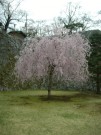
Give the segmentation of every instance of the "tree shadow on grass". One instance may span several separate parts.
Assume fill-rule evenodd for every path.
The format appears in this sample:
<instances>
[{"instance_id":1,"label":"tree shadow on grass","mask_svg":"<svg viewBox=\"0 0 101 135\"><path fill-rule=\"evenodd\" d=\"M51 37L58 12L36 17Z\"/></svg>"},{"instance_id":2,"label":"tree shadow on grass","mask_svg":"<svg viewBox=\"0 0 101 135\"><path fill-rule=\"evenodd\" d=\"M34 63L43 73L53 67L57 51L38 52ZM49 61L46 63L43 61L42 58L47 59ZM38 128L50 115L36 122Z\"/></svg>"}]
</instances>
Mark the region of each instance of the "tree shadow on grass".
<instances>
[{"instance_id":1,"label":"tree shadow on grass","mask_svg":"<svg viewBox=\"0 0 101 135\"><path fill-rule=\"evenodd\" d=\"M73 99L85 98L83 99L88 98L88 95L79 93L71 95L52 95L49 99L46 95L40 96L38 97L42 100L40 101L58 101L61 102L59 101L64 102L72 102Z\"/></svg>"},{"instance_id":2,"label":"tree shadow on grass","mask_svg":"<svg viewBox=\"0 0 101 135\"><path fill-rule=\"evenodd\" d=\"M49 100L47 95L34 95L22 96L15 98L12 99L11 102L12 105L33 105L37 103L44 102L80 102L84 101L84 102L88 100L90 100L90 98L95 97L96 97L96 95L92 95L81 93L75 93L71 95L51 95L50 99ZM98 96L97 98L99 98Z\"/></svg>"}]
</instances>

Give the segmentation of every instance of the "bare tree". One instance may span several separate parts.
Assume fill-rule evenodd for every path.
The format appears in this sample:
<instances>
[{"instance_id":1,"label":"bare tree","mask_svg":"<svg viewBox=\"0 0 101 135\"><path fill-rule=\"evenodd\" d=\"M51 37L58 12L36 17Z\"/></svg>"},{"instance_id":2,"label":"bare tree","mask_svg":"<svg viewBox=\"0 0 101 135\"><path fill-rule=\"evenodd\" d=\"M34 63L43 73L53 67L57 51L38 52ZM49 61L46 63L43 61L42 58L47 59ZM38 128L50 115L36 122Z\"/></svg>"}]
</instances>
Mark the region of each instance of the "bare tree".
<instances>
[{"instance_id":1,"label":"bare tree","mask_svg":"<svg viewBox=\"0 0 101 135\"><path fill-rule=\"evenodd\" d=\"M97 18L98 19L94 20L94 26L98 28L99 30L101 27L101 10L100 11L99 10L97 14Z\"/></svg>"},{"instance_id":2,"label":"bare tree","mask_svg":"<svg viewBox=\"0 0 101 135\"><path fill-rule=\"evenodd\" d=\"M27 16L27 20L24 27L23 26L22 30L25 31L25 34L27 30L27 36L33 37L38 36L40 37L49 36L53 34L53 26L50 24L45 20L39 20L35 21L31 19L30 20Z\"/></svg>"},{"instance_id":3,"label":"bare tree","mask_svg":"<svg viewBox=\"0 0 101 135\"><path fill-rule=\"evenodd\" d=\"M25 14L24 11L20 10L19 11L19 7L21 3L23 0L20 0L15 6L14 4L15 0L10 1L6 0L2 2L4 3L1 5L1 6L0 22L2 23L4 27L4 31L7 32L8 28L10 28L10 25L14 24L12 25L14 25L16 21L20 21Z\"/></svg>"},{"instance_id":4,"label":"bare tree","mask_svg":"<svg viewBox=\"0 0 101 135\"><path fill-rule=\"evenodd\" d=\"M3 0L0 0L0 4L2 5L3 4Z\"/></svg>"},{"instance_id":5,"label":"bare tree","mask_svg":"<svg viewBox=\"0 0 101 135\"><path fill-rule=\"evenodd\" d=\"M69 34L71 34L73 31L84 30L88 27L88 23L89 24L91 20L89 16L87 14L83 13L82 14L81 8L78 4L74 4L70 2L67 4L66 10L64 12L64 17L59 17L58 20L63 24L65 25L63 26L69 30Z\"/></svg>"}]
</instances>

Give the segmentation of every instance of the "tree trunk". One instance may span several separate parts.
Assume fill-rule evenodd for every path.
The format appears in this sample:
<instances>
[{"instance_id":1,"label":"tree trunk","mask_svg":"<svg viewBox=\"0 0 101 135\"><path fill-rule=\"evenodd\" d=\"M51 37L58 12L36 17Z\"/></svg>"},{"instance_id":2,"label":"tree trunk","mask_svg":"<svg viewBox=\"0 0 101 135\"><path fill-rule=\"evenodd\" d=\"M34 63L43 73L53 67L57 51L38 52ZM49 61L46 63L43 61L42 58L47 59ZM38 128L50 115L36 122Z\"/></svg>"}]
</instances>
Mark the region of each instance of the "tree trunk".
<instances>
[{"instance_id":1,"label":"tree trunk","mask_svg":"<svg viewBox=\"0 0 101 135\"><path fill-rule=\"evenodd\" d=\"M97 89L96 94L100 94L100 76L98 71L97 76L96 85Z\"/></svg>"},{"instance_id":2,"label":"tree trunk","mask_svg":"<svg viewBox=\"0 0 101 135\"><path fill-rule=\"evenodd\" d=\"M51 96L51 92L52 82L52 77L53 75L50 70L48 81L48 98L49 100Z\"/></svg>"},{"instance_id":3,"label":"tree trunk","mask_svg":"<svg viewBox=\"0 0 101 135\"><path fill-rule=\"evenodd\" d=\"M52 84L52 80L54 69L55 66L53 65L49 65L48 72L48 99L52 98L51 97L51 92Z\"/></svg>"},{"instance_id":4,"label":"tree trunk","mask_svg":"<svg viewBox=\"0 0 101 135\"><path fill-rule=\"evenodd\" d=\"M48 89L48 99L52 98L51 97L51 89Z\"/></svg>"},{"instance_id":5,"label":"tree trunk","mask_svg":"<svg viewBox=\"0 0 101 135\"><path fill-rule=\"evenodd\" d=\"M4 30L6 33L9 26L10 22L10 17L8 17L4 28Z\"/></svg>"}]
</instances>

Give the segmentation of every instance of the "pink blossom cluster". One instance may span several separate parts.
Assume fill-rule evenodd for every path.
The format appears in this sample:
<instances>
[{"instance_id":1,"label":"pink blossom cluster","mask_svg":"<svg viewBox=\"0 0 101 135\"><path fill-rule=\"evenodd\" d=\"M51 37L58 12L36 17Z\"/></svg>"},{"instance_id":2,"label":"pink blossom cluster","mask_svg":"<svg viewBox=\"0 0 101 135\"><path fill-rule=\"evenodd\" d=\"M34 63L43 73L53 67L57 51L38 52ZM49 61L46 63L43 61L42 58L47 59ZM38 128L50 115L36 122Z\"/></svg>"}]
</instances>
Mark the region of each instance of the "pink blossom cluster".
<instances>
[{"instance_id":1,"label":"pink blossom cluster","mask_svg":"<svg viewBox=\"0 0 101 135\"><path fill-rule=\"evenodd\" d=\"M84 39L81 35L77 33L78 34L67 35L63 36L59 36L43 37L38 40L37 38L34 38L30 40L30 41L21 52L17 62L15 66L15 70L18 77L23 81L34 78L34 77L38 77L38 78L47 76L49 68L49 66L54 66L54 72L53 76L57 76L58 79L62 77L67 80L74 81L84 81L87 79L88 75L88 65L87 61L86 56L89 52L90 48L87 40Z\"/></svg>"}]
</instances>

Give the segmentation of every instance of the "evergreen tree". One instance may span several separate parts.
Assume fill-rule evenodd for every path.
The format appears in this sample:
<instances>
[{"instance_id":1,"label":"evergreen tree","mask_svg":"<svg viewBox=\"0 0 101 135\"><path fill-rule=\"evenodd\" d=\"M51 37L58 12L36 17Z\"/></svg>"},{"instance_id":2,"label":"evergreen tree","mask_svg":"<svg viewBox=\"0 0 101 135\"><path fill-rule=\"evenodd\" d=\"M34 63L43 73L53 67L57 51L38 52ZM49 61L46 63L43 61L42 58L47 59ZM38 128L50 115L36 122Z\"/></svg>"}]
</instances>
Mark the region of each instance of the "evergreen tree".
<instances>
[{"instance_id":1,"label":"evergreen tree","mask_svg":"<svg viewBox=\"0 0 101 135\"><path fill-rule=\"evenodd\" d=\"M97 30L96 31L92 31L94 32L90 35L89 39L91 48L91 54L89 58L89 70L92 75L91 76L94 81L95 81L96 85L96 93L99 94L100 93L101 83L101 31Z\"/></svg>"}]
</instances>

